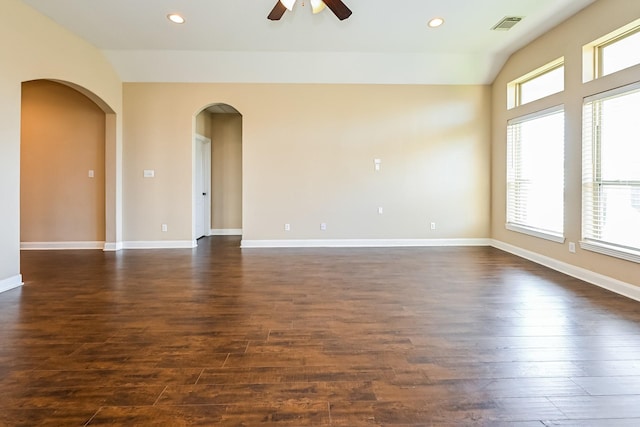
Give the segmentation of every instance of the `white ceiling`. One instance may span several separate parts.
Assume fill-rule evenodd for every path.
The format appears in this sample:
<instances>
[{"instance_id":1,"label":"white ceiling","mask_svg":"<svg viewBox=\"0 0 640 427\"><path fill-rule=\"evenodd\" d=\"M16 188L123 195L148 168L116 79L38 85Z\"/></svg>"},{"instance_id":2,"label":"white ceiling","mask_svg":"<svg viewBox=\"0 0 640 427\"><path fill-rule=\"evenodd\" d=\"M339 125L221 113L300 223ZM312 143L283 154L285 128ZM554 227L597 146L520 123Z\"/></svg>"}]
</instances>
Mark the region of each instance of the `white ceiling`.
<instances>
[{"instance_id":1,"label":"white ceiling","mask_svg":"<svg viewBox=\"0 0 640 427\"><path fill-rule=\"evenodd\" d=\"M298 0L293 12L286 12L281 21L269 21L266 17L277 0L22 0L105 52L124 81L276 82L397 83L442 84L489 84L510 54L594 1L590 0L344 0L354 14L346 20L340 22L328 9L317 15L312 14L307 0ZM507 32L490 31L491 27L505 16L524 16L524 20ZM427 28L427 21L434 16L444 17L446 23L438 29ZM174 11L185 16L186 24L172 24L165 17Z\"/></svg>"}]
</instances>

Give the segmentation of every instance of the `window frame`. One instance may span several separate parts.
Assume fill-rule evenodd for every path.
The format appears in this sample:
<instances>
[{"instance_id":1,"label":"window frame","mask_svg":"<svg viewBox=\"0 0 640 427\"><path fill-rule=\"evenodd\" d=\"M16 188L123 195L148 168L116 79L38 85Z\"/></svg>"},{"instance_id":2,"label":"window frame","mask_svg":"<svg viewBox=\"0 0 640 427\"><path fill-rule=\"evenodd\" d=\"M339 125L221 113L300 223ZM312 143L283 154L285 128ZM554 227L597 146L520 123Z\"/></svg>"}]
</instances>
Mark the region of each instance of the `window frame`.
<instances>
[{"instance_id":1,"label":"window frame","mask_svg":"<svg viewBox=\"0 0 640 427\"><path fill-rule=\"evenodd\" d=\"M582 137L582 175L581 198L581 239L579 243L582 249L634 262L640 263L640 247L631 247L623 244L602 240L592 236L590 230L594 228L594 215L589 215L595 208L591 206L598 206L601 192L597 190L607 186L616 186L625 185L632 189L640 189L640 181L633 180L619 181L603 180L601 175L602 161L601 149L602 145L600 128L602 118L600 108L596 103L626 95L640 92L640 81L613 89L583 98ZM603 215L598 211L598 217Z\"/></svg>"},{"instance_id":2,"label":"window frame","mask_svg":"<svg viewBox=\"0 0 640 427\"><path fill-rule=\"evenodd\" d=\"M516 179L511 179L512 172L516 149L513 145L515 142L511 135L511 127L516 125L559 113L563 113L563 123L566 119L566 110L564 104L561 104L511 119L507 121L507 154L506 199L505 203L506 207L506 218L505 229L517 232L558 243L564 243L566 239L564 235L565 231L564 223L565 201L564 193L565 183L564 151L566 144L566 131L564 127L562 136L563 142L563 162L562 185L563 190L561 231L548 230L526 224L511 221L511 212L514 208L510 203L518 201L513 201L511 197L512 189L512 185L517 185Z\"/></svg>"},{"instance_id":3,"label":"window frame","mask_svg":"<svg viewBox=\"0 0 640 427\"><path fill-rule=\"evenodd\" d=\"M640 62L607 74L603 74L602 49L612 45L626 38L634 35L640 32L640 19L636 19L628 24L613 31L583 46L583 83L585 83L605 77L636 66L640 66Z\"/></svg>"},{"instance_id":4,"label":"window frame","mask_svg":"<svg viewBox=\"0 0 640 427\"><path fill-rule=\"evenodd\" d=\"M535 80L551 73L560 69L563 69L563 77L564 75L564 63L561 63L544 70L531 77L516 83L516 103L518 106L525 105L538 100L554 94L562 92L564 89L564 81L563 83L563 87L561 90L547 93L547 94L529 101L523 102L523 86Z\"/></svg>"},{"instance_id":5,"label":"window frame","mask_svg":"<svg viewBox=\"0 0 640 427\"><path fill-rule=\"evenodd\" d=\"M594 46L595 51L594 56L595 63L594 65L595 79L600 78L634 66L640 64L640 60L638 63L604 74L604 60L603 49L604 49L632 36L640 34L640 25L636 27L614 36L601 43Z\"/></svg>"},{"instance_id":6,"label":"window frame","mask_svg":"<svg viewBox=\"0 0 640 427\"><path fill-rule=\"evenodd\" d=\"M565 83L564 78L566 73L564 69L565 63L564 56L562 56L512 81L507 84L507 109L511 109L532 103L537 101L562 92L565 90ZM562 89L557 91L550 92L538 98L528 101L525 103L522 102L522 85L523 85L554 71L559 69L563 67L563 76Z\"/></svg>"}]
</instances>

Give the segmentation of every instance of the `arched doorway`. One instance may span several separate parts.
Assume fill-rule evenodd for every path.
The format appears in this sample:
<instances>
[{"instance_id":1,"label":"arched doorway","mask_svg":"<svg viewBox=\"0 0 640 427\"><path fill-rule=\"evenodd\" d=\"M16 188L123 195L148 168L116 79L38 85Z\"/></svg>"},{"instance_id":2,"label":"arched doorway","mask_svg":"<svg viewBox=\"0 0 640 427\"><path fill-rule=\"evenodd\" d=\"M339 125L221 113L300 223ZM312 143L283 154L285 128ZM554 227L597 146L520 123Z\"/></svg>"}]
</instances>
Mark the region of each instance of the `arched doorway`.
<instances>
[{"instance_id":1,"label":"arched doorway","mask_svg":"<svg viewBox=\"0 0 640 427\"><path fill-rule=\"evenodd\" d=\"M242 235L242 116L238 110L228 104L212 104L203 108L195 117L194 154L194 199L193 208L194 239L207 235ZM206 234L202 234L201 226L204 217ZM205 181L204 187L198 183L203 180ZM203 161L202 156L211 156ZM211 167L207 171L207 161ZM203 187L210 191L201 191ZM207 210L210 214L207 222Z\"/></svg>"},{"instance_id":2,"label":"arched doorway","mask_svg":"<svg viewBox=\"0 0 640 427\"><path fill-rule=\"evenodd\" d=\"M22 83L21 127L21 207L21 249L117 249L117 227L114 221L114 198L110 197L115 191L113 180L115 163L110 150L115 144L115 114L107 105L90 92L69 83L49 80L35 80Z\"/></svg>"}]
</instances>

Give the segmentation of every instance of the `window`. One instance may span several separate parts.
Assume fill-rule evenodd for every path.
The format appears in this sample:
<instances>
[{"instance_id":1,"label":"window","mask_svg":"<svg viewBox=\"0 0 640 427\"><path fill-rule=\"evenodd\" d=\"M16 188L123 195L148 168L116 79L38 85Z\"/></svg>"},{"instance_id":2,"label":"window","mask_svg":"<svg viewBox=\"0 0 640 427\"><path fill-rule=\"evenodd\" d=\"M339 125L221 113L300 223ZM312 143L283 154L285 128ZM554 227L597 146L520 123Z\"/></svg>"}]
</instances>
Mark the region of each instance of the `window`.
<instances>
[{"instance_id":1,"label":"window","mask_svg":"<svg viewBox=\"0 0 640 427\"><path fill-rule=\"evenodd\" d=\"M582 189L583 237L582 248L635 261L640 263L640 123L638 119L640 111L640 83L599 94L585 99L583 117L583 185Z\"/></svg>"},{"instance_id":2,"label":"window","mask_svg":"<svg viewBox=\"0 0 640 427\"><path fill-rule=\"evenodd\" d=\"M559 58L511 82L507 86L507 105L509 109L522 105L562 91L564 90L564 58Z\"/></svg>"},{"instance_id":3,"label":"window","mask_svg":"<svg viewBox=\"0 0 640 427\"><path fill-rule=\"evenodd\" d=\"M640 63L640 28L636 28L633 32L624 35L598 47L599 76L607 75L621 70Z\"/></svg>"},{"instance_id":4,"label":"window","mask_svg":"<svg viewBox=\"0 0 640 427\"><path fill-rule=\"evenodd\" d=\"M564 242L564 109L560 106L508 121L507 137L507 229L517 231L558 242Z\"/></svg>"},{"instance_id":5,"label":"window","mask_svg":"<svg viewBox=\"0 0 640 427\"><path fill-rule=\"evenodd\" d=\"M632 22L592 42L583 47L583 82L587 82L616 72L630 67L635 65L640 64L640 19Z\"/></svg>"},{"instance_id":6,"label":"window","mask_svg":"<svg viewBox=\"0 0 640 427\"><path fill-rule=\"evenodd\" d=\"M519 105L525 104L552 94L560 92L564 90L564 65L559 66L551 69L531 79L519 83Z\"/></svg>"}]
</instances>

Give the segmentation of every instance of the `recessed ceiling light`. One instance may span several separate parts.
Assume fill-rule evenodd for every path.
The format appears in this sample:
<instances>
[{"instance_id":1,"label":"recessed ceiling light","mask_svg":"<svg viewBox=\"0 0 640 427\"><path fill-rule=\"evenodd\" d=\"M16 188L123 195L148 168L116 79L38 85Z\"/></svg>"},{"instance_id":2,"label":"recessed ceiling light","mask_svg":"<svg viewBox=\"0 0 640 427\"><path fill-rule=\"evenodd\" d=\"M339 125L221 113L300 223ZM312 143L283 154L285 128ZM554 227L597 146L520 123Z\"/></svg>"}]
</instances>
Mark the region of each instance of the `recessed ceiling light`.
<instances>
[{"instance_id":1,"label":"recessed ceiling light","mask_svg":"<svg viewBox=\"0 0 640 427\"><path fill-rule=\"evenodd\" d=\"M177 24L181 24L185 22L185 19L181 16L178 14L171 14L167 15L167 17L170 21Z\"/></svg>"},{"instance_id":2,"label":"recessed ceiling light","mask_svg":"<svg viewBox=\"0 0 640 427\"><path fill-rule=\"evenodd\" d=\"M428 26L432 28L435 28L440 26L444 23L444 19L442 18L437 17L432 19L428 22Z\"/></svg>"}]
</instances>

